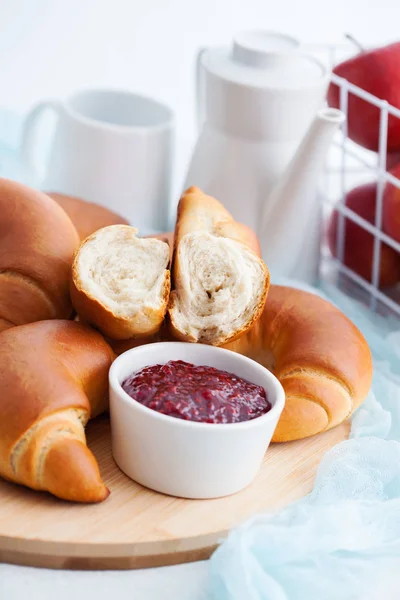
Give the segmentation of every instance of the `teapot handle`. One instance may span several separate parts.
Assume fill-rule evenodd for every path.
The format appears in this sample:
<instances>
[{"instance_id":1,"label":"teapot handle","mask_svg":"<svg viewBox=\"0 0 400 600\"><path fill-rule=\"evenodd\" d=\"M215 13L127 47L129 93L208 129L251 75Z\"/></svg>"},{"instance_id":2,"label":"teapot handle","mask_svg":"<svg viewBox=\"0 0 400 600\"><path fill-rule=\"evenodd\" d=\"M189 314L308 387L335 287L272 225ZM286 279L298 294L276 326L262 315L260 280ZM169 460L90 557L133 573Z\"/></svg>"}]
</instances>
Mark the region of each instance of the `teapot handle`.
<instances>
[{"instance_id":1,"label":"teapot handle","mask_svg":"<svg viewBox=\"0 0 400 600\"><path fill-rule=\"evenodd\" d=\"M204 119L204 85L202 73L203 68L202 65L201 60L204 53L207 49L207 47L202 47L197 51L196 62L196 70L195 77L196 75L195 85L195 99L196 107L195 105L196 115L196 123L198 131L201 129Z\"/></svg>"}]
</instances>

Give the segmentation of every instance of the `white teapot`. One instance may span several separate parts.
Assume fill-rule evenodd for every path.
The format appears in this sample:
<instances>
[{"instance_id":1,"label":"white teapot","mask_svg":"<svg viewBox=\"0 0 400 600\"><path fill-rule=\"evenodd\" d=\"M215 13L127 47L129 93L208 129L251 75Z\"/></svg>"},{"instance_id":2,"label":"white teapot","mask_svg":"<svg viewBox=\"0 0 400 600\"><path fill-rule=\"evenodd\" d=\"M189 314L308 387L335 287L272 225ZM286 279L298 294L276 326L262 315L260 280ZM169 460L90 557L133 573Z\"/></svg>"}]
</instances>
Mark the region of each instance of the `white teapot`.
<instances>
[{"instance_id":1,"label":"white teapot","mask_svg":"<svg viewBox=\"0 0 400 600\"><path fill-rule=\"evenodd\" d=\"M231 47L201 50L198 59L198 109L200 134L196 144L186 178L185 187L195 185L219 199L237 220L250 226L259 236L264 258L275 276L281 275L296 277L311 283L315 281L318 267L320 236L320 208L316 193L318 180L333 133L344 119L343 112L322 107L330 75L329 70L315 58L302 53L295 39L279 33L256 31L246 31L235 36Z\"/></svg>"}]
</instances>

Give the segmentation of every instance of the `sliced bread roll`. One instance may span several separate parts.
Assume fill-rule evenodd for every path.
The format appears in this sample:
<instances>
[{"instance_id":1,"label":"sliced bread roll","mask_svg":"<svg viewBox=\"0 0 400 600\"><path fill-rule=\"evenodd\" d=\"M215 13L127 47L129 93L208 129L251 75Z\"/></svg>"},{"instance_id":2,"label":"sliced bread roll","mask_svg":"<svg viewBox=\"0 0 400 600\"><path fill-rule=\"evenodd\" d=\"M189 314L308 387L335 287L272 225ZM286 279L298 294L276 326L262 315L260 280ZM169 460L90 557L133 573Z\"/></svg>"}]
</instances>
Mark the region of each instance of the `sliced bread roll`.
<instances>
[{"instance_id":1,"label":"sliced bread roll","mask_svg":"<svg viewBox=\"0 0 400 600\"><path fill-rule=\"evenodd\" d=\"M217 200L204 194L200 189L193 187L186 191L179 202L173 261L173 291L170 296L169 315L173 334L180 339L191 342L199 342L214 345L220 345L236 338L249 329L262 313L266 301L270 278L268 269L261 259L258 240L254 233L247 227L234 221L232 217Z\"/></svg>"},{"instance_id":2,"label":"sliced bread roll","mask_svg":"<svg viewBox=\"0 0 400 600\"><path fill-rule=\"evenodd\" d=\"M170 289L170 273L168 269L170 257L170 250L168 244L154 238L138 238L136 229L126 225L114 225L100 229L83 241L75 255L72 268L71 291L72 302L80 318L96 327L107 337L118 340L151 335L157 332L163 321L167 307Z\"/></svg>"}]
</instances>

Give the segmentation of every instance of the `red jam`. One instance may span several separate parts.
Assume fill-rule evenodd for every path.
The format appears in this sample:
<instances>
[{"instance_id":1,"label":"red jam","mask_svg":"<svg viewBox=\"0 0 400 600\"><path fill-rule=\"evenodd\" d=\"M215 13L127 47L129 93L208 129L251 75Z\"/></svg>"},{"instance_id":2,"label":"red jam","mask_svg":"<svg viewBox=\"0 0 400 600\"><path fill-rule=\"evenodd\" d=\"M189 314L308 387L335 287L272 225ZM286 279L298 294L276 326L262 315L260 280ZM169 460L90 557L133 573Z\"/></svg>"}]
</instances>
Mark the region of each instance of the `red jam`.
<instances>
[{"instance_id":1,"label":"red jam","mask_svg":"<svg viewBox=\"0 0 400 600\"><path fill-rule=\"evenodd\" d=\"M196 366L186 362L178 360L169 362L163 365L158 364L144 368L128 377L122 384L123 389L134 399L145 406L158 412L177 418L199 422L227 424L251 420L264 414L271 409L271 405L267 398L264 388L227 372L208 366Z\"/></svg>"}]
</instances>

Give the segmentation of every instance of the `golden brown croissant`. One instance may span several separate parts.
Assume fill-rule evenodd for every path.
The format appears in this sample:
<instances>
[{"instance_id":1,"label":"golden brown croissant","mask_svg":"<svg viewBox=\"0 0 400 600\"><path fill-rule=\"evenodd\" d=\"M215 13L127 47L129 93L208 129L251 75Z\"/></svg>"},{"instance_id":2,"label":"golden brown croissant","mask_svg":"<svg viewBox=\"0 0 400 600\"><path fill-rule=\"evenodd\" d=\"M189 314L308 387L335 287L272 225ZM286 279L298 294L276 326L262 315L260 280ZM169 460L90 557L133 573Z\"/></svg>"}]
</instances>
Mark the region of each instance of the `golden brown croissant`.
<instances>
[{"instance_id":1,"label":"golden brown croissant","mask_svg":"<svg viewBox=\"0 0 400 600\"><path fill-rule=\"evenodd\" d=\"M58 203L68 215L75 227L81 240L83 240L96 231L106 226L117 224L129 224L125 218L102 206L79 198L58 193L46 192L46 194Z\"/></svg>"},{"instance_id":2,"label":"golden brown croissant","mask_svg":"<svg viewBox=\"0 0 400 600\"><path fill-rule=\"evenodd\" d=\"M331 428L347 419L366 397L371 385L372 375L372 361L370 349L363 335L343 313L329 302L311 293L283 286L271 285L266 305L262 316L248 334L225 346L257 361L271 370L282 383L286 396L286 404L273 437L273 441L283 442L307 437Z\"/></svg>"},{"instance_id":3,"label":"golden brown croissant","mask_svg":"<svg viewBox=\"0 0 400 600\"><path fill-rule=\"evenodd\" d=\"M13 326L53 318L67 318L73 313L69 293L69 275L74 252L79 242L78 235L71 221L65 213L54 201L44 194L18 183L5 179L0 179L0 331Z\"/></svg>"},{"instance_id":4,"label":"golden brown croissant","mask_svg":"<svg viewBox=\"0 0 400 600\"><path fill-rule=\"evenodd\" d=\"M35 489L48 491L60 498L80 502L97 502L105 499L109 493L101 478L96 460L86 445L84 427L90 417L99 414L106 408L108 395L108 371L113 359L113 353L100 334L84 325L70 321L50 320L11 328L0 333L0 475L9 480Z\"/></svg>"}]
</instances>

